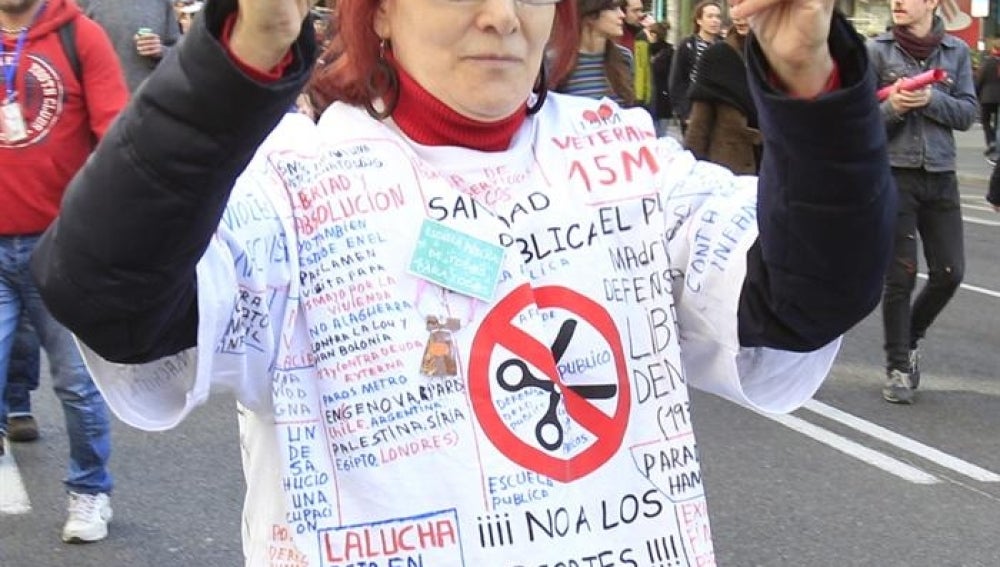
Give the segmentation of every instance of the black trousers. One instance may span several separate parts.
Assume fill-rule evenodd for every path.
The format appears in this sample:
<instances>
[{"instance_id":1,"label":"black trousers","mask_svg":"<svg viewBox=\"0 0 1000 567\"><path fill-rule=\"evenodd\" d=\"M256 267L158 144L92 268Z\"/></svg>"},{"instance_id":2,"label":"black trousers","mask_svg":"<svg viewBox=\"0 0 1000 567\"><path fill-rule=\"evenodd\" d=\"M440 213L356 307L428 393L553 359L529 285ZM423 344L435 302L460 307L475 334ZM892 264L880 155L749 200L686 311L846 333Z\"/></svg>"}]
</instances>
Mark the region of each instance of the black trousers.
<instances>
[{"instance_id":1,"label":"black trousers","mask_svg":"<svg viewBox=\"0 0 1000 567\"><path fill-rule=\"evenodd\" d=\"M893 254L886 277L882 304L887 368L908 371L909 365L908 355L949 301L963 279L965 266L963 232L957 178L954 172L928 172L922 169L892 168L899 195L899 202ZM918 237L922 247L928 271L928 280L911 304L911 297L915 287L918 262Z\"/></svg>"},{"instance_id":2,"label":"black trousers","mask_svg":"<svg viewBox=\"0 0 1000 567\"><path fill-rule=\"evenodd\" d=\"M997 138L997 129L998 107L998 103L980 103L980 119L983 129L986 144L987 148L996 146Z\"/></svg>"}]
</instances>

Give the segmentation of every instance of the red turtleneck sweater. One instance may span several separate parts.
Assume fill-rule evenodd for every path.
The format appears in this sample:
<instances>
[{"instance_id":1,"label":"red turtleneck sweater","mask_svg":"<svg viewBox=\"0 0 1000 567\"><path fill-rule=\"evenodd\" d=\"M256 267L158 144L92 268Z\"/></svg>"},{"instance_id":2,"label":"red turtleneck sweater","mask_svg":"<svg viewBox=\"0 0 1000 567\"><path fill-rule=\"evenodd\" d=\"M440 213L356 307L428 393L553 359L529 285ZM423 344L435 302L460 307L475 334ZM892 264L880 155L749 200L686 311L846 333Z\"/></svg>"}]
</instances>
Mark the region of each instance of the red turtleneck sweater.
<instances>
[{"instance_id":1,"label":"red turtleneck sweater","mask_svg":"<svg viewBox=\"0 0 1000 567\"><path fill-rule=\"evenodd\" d=\"M456 112L429 93L397 65L396 67L400 80L399 102L392 116L393 120L406 135L418 143L425 145L446 145L459 146L494 152L507 150L514 135L527 117L527 108L523 106L507 117L494 122L483 122L466 117Z\"/></svg>"}]
</instances>

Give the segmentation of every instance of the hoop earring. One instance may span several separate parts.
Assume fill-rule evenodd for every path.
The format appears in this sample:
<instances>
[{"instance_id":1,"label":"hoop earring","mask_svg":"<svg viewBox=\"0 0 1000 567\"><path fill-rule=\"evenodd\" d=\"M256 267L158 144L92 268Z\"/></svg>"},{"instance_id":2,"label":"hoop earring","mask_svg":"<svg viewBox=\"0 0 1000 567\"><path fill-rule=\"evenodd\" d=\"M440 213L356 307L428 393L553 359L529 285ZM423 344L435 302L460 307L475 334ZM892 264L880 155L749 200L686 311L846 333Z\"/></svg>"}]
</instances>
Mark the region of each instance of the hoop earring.
<instances>
[{"instance_id":1,"label":"hoop earring","mask_svg":"<svg viewBox=\"0 0 1000 567\"><path fill-rule=\"evenodd\" d=\"M367 77L366 88L369 97L364 103L365 109L369 115L380 122L392 115L398 103L399 97L399 79L396 70L385 58L385 51L388 41L382 38L379 49L379 55L371 72ZM383 110L377 110L374 106L374 99L382 99ZM379 84L383 85L380 90Z\"/></svg>"},{"instance_id":2,"label":"hoop earring","mask_svg":"<svg viewBox=\"0 0 1000 567\"><path fill-rule=\"evenodd\" d=\"M540 111L547 97L548 89L546 68L544 61L540 68L539 74L532 90L532 93L536 95L535 101L527 107L527 113L529 116L535 114Z\"/></svg>"}]
</instances>

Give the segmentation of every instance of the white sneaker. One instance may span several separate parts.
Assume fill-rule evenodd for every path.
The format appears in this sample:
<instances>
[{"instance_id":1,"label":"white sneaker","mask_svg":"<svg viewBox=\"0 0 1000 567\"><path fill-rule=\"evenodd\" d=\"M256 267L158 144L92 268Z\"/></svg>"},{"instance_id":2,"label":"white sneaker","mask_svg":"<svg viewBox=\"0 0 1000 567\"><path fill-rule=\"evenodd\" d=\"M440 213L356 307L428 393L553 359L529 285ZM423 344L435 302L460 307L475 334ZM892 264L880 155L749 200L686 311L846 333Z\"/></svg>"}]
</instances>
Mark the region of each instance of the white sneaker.
<instances>
[{"instance_id":1,"label":"white sneaker","mask_svg":"<svg viewBox=\"0 0 1000 567\"><path fill-rule=\"evenodd\" d=\"M63 529L62 540L68 543L86 543L99 541L107 537L108 531L108 524L112 518L112 513L109 494L101 493L92 495L69 492L68 519Z\"/></svg>"}]
</instances>

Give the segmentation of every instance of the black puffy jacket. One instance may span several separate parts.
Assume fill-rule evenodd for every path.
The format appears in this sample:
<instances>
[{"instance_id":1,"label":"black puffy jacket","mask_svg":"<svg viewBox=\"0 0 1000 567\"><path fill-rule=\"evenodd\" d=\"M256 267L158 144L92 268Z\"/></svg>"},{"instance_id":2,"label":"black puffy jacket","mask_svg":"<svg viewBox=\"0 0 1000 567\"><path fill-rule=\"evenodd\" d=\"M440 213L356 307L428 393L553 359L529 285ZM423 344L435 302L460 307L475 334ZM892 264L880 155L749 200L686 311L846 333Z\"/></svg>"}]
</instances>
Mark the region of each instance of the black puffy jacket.
<instances>
[{"instance_id":1,"label":"black puffy jacket","mask_svg":"<svg viewBox=\"0 0 1000 567\"><path fill-rule=\"evenodd\" d=\"M225 20L236 8L236 0L212 0L178 49L173 50L136 94L66 191L60 214L40 241L32 261L32 272L52 314L102 357L115 362L145 362L195 345L197 318L195 267L216 230L234 182L264 138L294 101L312 69L315 52L311 18L304 23L302 35L292 49L293 60L280 81L261 85L237 69L217 40Z\"/></svg>"}]
</instances>

